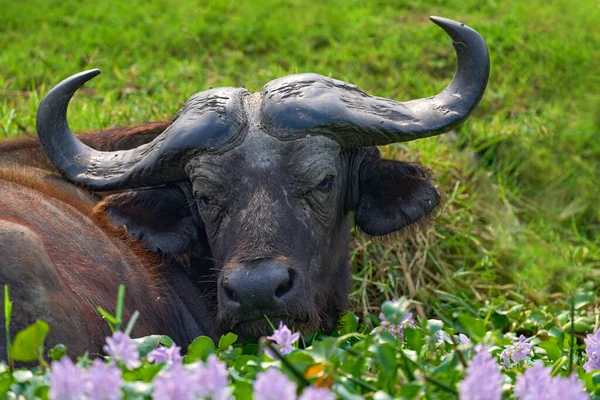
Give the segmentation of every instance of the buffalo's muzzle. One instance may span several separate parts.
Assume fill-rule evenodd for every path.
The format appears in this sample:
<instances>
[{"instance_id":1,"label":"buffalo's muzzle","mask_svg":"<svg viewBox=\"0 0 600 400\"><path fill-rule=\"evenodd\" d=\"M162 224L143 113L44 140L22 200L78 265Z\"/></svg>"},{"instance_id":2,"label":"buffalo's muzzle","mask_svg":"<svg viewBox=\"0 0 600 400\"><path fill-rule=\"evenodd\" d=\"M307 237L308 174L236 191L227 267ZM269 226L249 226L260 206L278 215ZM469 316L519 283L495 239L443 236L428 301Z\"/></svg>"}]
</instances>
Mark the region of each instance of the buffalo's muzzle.
<instances>
[{"instance_id":1,"label":"buffalo's muzzle","mask_svg":"<svg viewBox=\"0 0 600 400\"><path fill-rule=\"evenodd\" d=\"M295 279L296 271L286 265L270 259L264 259L236 265L228 271L224 271L219 290L221 306L235 313L242 313L242 319L249 319L262 318L263 314L274 315L284 312L288 307L287 303L294 300L296 291Z\"/></svg>"}]
</instances>

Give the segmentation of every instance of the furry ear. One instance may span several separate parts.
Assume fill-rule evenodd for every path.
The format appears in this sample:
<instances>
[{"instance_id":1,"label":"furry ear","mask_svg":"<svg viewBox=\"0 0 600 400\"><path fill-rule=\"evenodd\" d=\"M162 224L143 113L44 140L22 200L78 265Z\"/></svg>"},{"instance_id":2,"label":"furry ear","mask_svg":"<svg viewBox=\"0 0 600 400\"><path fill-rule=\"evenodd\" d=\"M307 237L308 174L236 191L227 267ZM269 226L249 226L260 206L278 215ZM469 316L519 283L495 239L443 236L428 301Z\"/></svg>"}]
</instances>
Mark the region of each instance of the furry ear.
<instances>
[{"instance_id":1,"label":"furry ear","mask_svg":"<svg viewBox=\"0 0 600 400\"><path fill-rule=\"evenodd\" d=\"M200 224L191 202L191 196L189 187L182 183L180 184L170 184L159 187L133 190L108 196L99 204L98 209L106 214L110 222L116 226L124 226L129 237L136 240L140 240L148 250L158 253L167 253L175 255L191 251L198 244Z\"/></svg>"},{"instance_id":2,"label":"furry ear","mask_svg":"<svg viewBox=\"0 0 600 400\"><path fill-rule=\"evenodd\" d=\"M364 159L359 176L358 189L359 187L358 200L354 206L356 223L361 230L369 235L378 236L389 234L421 221L428 215L440 204L441 196L431 182L433 175L431 171L415 163L407 163L380 159L378 153L377 156Z\"/></svg>"}]
</instances>

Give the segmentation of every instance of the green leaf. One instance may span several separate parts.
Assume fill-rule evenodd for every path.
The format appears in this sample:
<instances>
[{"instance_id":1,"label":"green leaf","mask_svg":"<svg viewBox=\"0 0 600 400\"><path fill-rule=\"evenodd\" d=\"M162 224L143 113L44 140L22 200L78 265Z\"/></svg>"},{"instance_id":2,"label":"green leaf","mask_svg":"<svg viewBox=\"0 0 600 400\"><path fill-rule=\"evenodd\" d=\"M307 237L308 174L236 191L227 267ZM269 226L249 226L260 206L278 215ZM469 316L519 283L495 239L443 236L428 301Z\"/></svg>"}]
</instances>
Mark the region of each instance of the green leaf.
<instances>
[{"instance_id":1,"label":"green leaf","mask_svg":"<svg viewBox=\"0 0 600 400\"><path fill-rule=\"evenodd\" d=\"M594 292L588 291L584 291L586 292L579 292L575 297L575 309L579 309L587 305L593 304L595 301L595 296Z\"/></svg>"},{"instance_id":2,"label":"green leaf","mask_svg":"<svg viewBox=\"0 0 600 400\"><path fill-rule=\"evenodd\" d=\"M227 350L230 346L234 344L238 338L239 337L235 334L230 332L225 335L221 336L218 347L220 351L222 351Z\"/></svg>"},{"instance_id":3,"label":"green leaf","mask_svg":"<svg viewBox=\"0 0 600 400\"><path fill-rule=\"evenodd\" d=\"M288 355L287 356L287 360L298 370L302 372L307 371L308 367L315 364L315 360L310 353L302 351L295 351Z\"/></svg>"},{"instance_id":4,"label":"green leaf","mask_svg":"<svg viewBox=\"0 0 600 400\"><path fill-rule=\"evenodd\" d=\"M241 355L235 360L234 367L238 372L246 372L247 370L251 370L255 371L259 362L259 357L252 355Z\"/></svg>"},{"instance_id":5,"label":"green leaf","mask_svg":"<svg viewBox=\"0 0 600 400\"><path fill-rule=\"evenodd\" d=\"M539 344L539 347L543 348L546 352L548 356L548 357L552 362L556 361L562 357L562 352L559 346L558 345L558 340L555 338L551 338L546 341Z\"/></svg>"},{"instance_id":6,"label":"green leaf","mask_svg":"<svg viewBox=\"0 0 600 400\"><path fill-rule=\"evenodd\" d=\"M432 369L432 375L436 375L441 374L448 373L455 370L458 364L458 357L456 354L452 357L447 357L436 367Z\"/></svg>"},{"instance_id":7,"label":"green leaf","mask_svg":"<svg viewBox=\"0 0 600 400\"><path fill-rule=\"evenodd\" d=\"M125 287L122 283L118 287L117 303L116 307L115 316L116 322L114 327L116 331L122 330L121 329L123 312L124 306L125 291Z\"/></svg>"},{"instance_id":8,"label":"green leaf","mask_svg":"<svg viewBox=\"0 0 600 400\"><path fill-rule=\"evenodd\" d=\"M382 304L381 309L387 321L393 324L399 324L406 313L406 298L402 298L394 302L390 301L386 301Z\"/></svg>"},{"instance_id":9,"label":"green leaf","mask_svg":"<svg viewBox=\"0 0 600 400\"><path fill-rule=\"evenodd\" d=\"M123 379L127 382L133 382L138 381L147 382L151 382L158 373L164 366L160 364L154 364L144 363L138 368L133 371L128 370L124 370L123 375Z\"/></svg>"},{"instance_id":10,"label":"green leaf","mask_svg":"<svg viewBox=\"0 0 600 400\"><path fill-rule=\"evenodd\" d=\"M588 333L593 331L593 321L591 324L589 319L583 317L579 317L574 320L574 331L577 333ZM570 332L572 323L568 322L563 326L563 330L566 332Z\"/></svg>"},{"instance_id":11,"label":"green leaf","mask_svg":"<svg viewBox=\"0 0 600 400\"><path fill-rule=\"evenodd\" d=\"M13 382L13 379L11 374L7 372L0 374L0 393L6 393L10 387Z\"/></svg>"},{"instance_id":12,"label":"green leaf","mask_svg":"<svg viewBox=\"0 0 600 400\"><path fill-rule=\"evenodd\" d=\"M10 325L12 312L13 303L10 299L9 292L9 288L5 283L4 288L4 304L5 324L6 328Z\"/></svg>"},{"instance_id":13,"label":"green leaf","mask_svg":"<svg viewBox=\"0 0 600 400\"><path fill-rule=\"evenodd\" d=\"M422 332L420 330L411 328L406 326L404 333L404 337L406 345L408 348L416 351L420 350L425 343Z\"/></svg>"},{"instance_id":14,"label":"green leaf","mask_svg":"<svg viewBox=\"0 0 600 400\"><path fill-rule=\"evenodd\" d=\"M409 381L409 383L402 385L401 389L399 393L399 397L408 399L412 399L417 397L417 395L421 389L420 385L416 383L410 383Z\"/></svg>"},{"instance_id":15,"label":"green leaf","mask_svg":"<svg viewBox=\"0 0 600 400\"><path fill-rule=\"evenodd\" d=\"M249 343L251 344L244 345L242 354L249 355L256 355L258 350L258 344L254 343Z\"/></svg>"},{"instance_id":16,"label":"green leaf","mask_svg":"<svg viewBox=\"0 0 600 400\"><path fill-rule=\"evenodd\" d=\"M107 322L109 325L110 329L114 332L116 324L117 324L117 319L109 312L100 306L99 307L98 305L97 310L100 314Z\"/></svg>"},{"instance_id":17,"label":"green leaf","mask_svg":"<svg viewBox=\"0 0 600 400\"><path fill-rule=\"evenodd\" d=\"M377 360L381 366L380 371L383 375L387 376L391 376L395 373L397 364L395 348L393 347L391 343L386 343L376 346L376 352Z\"/></svg>"},{"instance_id":18,"label":"green leaf","mask_svg":"<svg viewBox=\"0 0 600 400\"><path fill-rule=\"evenodd\" d=\"M139 311L136 310L131 317L124 331L124 332L126 335L130 335L132 330L140 315Z\"/></svg>"},{"instance_id":19,"label":"green leaf","mask_svg":"<svg viewBox=\"0 0 600 400\"><path fill-rule=\"evenodd\" d=\"M188 353L185 357L185 363L191 363L199 360L206 361L208 356L215 353L215 345L212 339L206 336L200 336L195 339L188 347Z\"/></svg>"},{"instance_id":20,"label":"green leaf","mask_svg":"<svg viewBox=\"0 0 600 400\"><path fill-rule=\"evenodd\" d=\"M35 361L41 358L46 337L49 331L49 327L47 323L41 320L37 320L36 322L20 331L16 335L11 350L11 355L14 360L26 362Z\"/></svg>"},{"instance_id":21,"label":"green leaf","mask_svg":"<svg viewBox=\"0 0 600 400\"><path fill-rule=\"evenodd\" d=\"M148 336L134 339L132 339L132 343L136 344L140 357L144 357L150 352L158 347L161 339L161 335L152 335Z\"/></svg>"},{"instance_id":22,"label":"green leaf","mask_svg":"<svg viewBox=\"0 0 600 400\"><path fill-rule=\"evenodd\" d=\"M345 385L337 385L336 388L337 395L342 399L345 400L364 400L364 397L359 395L359 394L352 393Z\"/></svg>"},{"instance_id":23,"label":"green leaf","mask_svg":"<svg viewBox=\"0 0 600 400\"><path fill-rule=\"evenodd\" d=\"M472 317L465 314L461 314L457 317L459 321L467 331L471 337L478 339L482 339L486 332L485 323L482 319Z\"/></svg>"},{"instance_id":24,"label":"green leaf","mask_svg":"<svg viewBox=\"0 0 600 400\"><path fill-rule=\"evenodd\" d=\"M6 341L7 357L12 367L12 359L11 349L12 345L11 342L10 327L12 311L13 303L10 299L9 292L9 287L5 283L4 288L4 305L5 327L5 335Z\"/></svg>"},{"instance_id":25,"label":"green leaf","mask_svg":"<svg viewBox=\"0 0 600 400\"><path fill-rule=\"evenodd\" d=\"M533 311L530 316L529 320L536 324L541 325L548 321L550 319L544 313L537 311Z\"/></svg>"},{"instance_id":26,"label":"green leaf","mask_svg":"<svg viewBox=\"0 0 600 400\"><path fill-rule=\"evenodd\" d=\"M563 341L565 333L559 328L555 326L550 329L548 333L550 335L548 336L554 337L558 339L559 343Z\"/></svg>"},{"instance_id":27,"label":"green leaf","mask_svg":"<svg viewBox=\"0 0 600 400\"><path fill-rule=\"evenodd\" d=\"M358 322L359 320L357 316L352 313L348 312L344 313L340 321L340 327L339 334L341 335L358 332Z\"/></svg>"},{"instance_id":28,"label":"green leaf","mask_svg":"<svg viewBox=\"0 0 600 400\"><path fill-rule=\"evenodd\" d=\"M599 386L600 384L600 372L593 372L592 381L594 386Z\"/></svg>"},{"instance_id":29,"label":"green leaf","mask_svg":"<svg viewBox=\"0 0 600 400\"><path fill-rule=\"evenodd\" d=\"M174 343L173 339L166 335L161 335L160 338L160 344L161 344L166 347L168 347L170 348Z\"/></svg>"},{"instance_id":30,"label":"green leaf","mask_svg":"<svg viewBox=\"0 0 600 400\"><path fill-rule=\"evenodd\" d=\"M430 319L428 320L427 321L427 327L429 331L431 336L432 336L437 332L443 329L444 327L444 322L438 319Z\"/></svg>"},{"instance_id":31,"label":"green leaf","mask_svg":"<svg viewBox=\"0 0 600 400\"><path fill-rule=\"evenodd\" d=\"M234 388L233 394L233 398L241 400L249 400L253 399L253 388L252 384L247 382L241 381L236 381Z\"/></svg>"},{"instance_id":32,"label":"green leaf","mask_svg":"<svg viewBox=\"0 0 600 400\"><path fill-rule=\"evenodd\" d=\"M51 349L50 349L48 354L51 359L57 361L67 354L67 348L65 345L61 344L57 344Z\"/></svg>"},{"instance_id":33,"label":"green leaf","mask_svg":"<svg viewBox=\"0 0 600 400\"><path fill-rule=\"evenodd\" d=\"M561 313L557 316L557 319L559 323L561 326L566 324L569 320L569 313L570 312L566 311Z\"/></svg>"},{"instance_id":34,"label":"green leaf","mask_svg":"<svg viewBox=\"0 0 600 400\"><path fill-rule=\"evenodd\" d=\"M495 312L492 312L490 317L490 321L491 321L494 328L495 329L501 330L505 328L508 324L510 322L509 318L505 315L500 314Z\"/></svg>"},{"instance_id":35,"label":"green leaf","mask_svg":"<svg viewBox=\"0 0 600 400\"><path fill-rule=\"evenodd\" d=\"M219 356L224 359L229 360L233 360L240 356L242 352L243 351L241 347L230 347L230 348L226 350L219 353Z\"/></svg>"},{"instance_id":36,"label":"green leaf","mask_svg":"<svg viewBox=\"0 0 600 400\"><path fill-rule=\"evenodd\" d=\"M327 338L322 340L314 342L313 347L314 359L318 362L329 362L333 357L336 352L337 348L337 338Z\"/></svg>"}]
</instances>

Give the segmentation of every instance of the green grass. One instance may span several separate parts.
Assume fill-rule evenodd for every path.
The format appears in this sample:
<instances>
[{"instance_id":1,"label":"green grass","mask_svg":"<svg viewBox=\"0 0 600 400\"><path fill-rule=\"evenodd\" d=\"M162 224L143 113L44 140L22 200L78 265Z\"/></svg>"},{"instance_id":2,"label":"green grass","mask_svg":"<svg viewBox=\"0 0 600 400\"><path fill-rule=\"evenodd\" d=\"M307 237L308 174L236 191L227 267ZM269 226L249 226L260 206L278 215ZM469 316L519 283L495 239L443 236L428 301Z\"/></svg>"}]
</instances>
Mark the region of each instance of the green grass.
<instances>
[{"instance_id":1,"label":"green grass","mask_svg":"<svg viewBox=\"0 0 600 400\"><path fill-rule=\"evenodd\" d=\"M98 67L104 72L77 95L68 116L73 129L88 130L170 118L191 94L211 87L233 85L257 91L268 81L287 74L310 71L352 82L374 95L403 100L435 94L445 86L454 72L455 59L449 38L427 18L432 14L459 20L478 30L488 42L493 71L485 98L470 120L457 133L382 149L387 156L418 161L434 170L449 199L432 227L415 235L381 241L357 235L353 249L356 281L353 292L354 308L361 314L376 310L383 299L406 294L428 303L425 311L432 314L434 306L523 295L537 303L564 297L584 281L596 278L600 260L598 233L600 226L600 142L597 138L600 131L600 34L597 28L600 12L597 1L444 1L377 1L279 2L275 1L201 2L135 1L117 3L31 0L27 2L2 2L0 17L0 137L13 137L34 131L35 111L43 94L62 79L81 70Z\"/></svg>"}]
</instances>

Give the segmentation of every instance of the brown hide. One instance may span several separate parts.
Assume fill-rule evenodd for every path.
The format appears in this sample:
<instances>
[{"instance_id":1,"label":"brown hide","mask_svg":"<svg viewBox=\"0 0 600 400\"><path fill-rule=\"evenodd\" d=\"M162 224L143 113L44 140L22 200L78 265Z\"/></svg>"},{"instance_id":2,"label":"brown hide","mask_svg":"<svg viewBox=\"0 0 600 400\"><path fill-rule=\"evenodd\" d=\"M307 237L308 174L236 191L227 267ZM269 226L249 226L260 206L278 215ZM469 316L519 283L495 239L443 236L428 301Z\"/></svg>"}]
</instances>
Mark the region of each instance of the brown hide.
<instances>
[{"instance_id":1,"label":"brown hide","mask_svg":"<svg viewBox=\"0 0 600 400\"><path fill-rule=\"evenodd\" d=\"M49 346L59 342L67 344L72 355L81 354L86 350L101 352L104 336L111 332L96 310L97 305L113 311L119 283L127 284L126 317L137 309L141 315L134 331L134 336L165 332L163 319L161 294L156 272L158 261L138 244L127 238L122 231L110 225L103 214L94 212L94 208L101 198L64 180L45 158L35 138L28 137L0 142L0 284L9 283L14 304L13 333L39 318L51 323L51 331L48 342ZM114 129L82 135L83 142L102 150L129 149L151 140L165 128L168 123L152 123L134 128Z\"/></svg>"}]
</instances>

